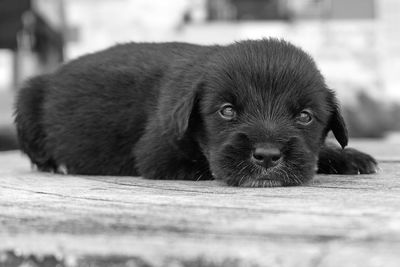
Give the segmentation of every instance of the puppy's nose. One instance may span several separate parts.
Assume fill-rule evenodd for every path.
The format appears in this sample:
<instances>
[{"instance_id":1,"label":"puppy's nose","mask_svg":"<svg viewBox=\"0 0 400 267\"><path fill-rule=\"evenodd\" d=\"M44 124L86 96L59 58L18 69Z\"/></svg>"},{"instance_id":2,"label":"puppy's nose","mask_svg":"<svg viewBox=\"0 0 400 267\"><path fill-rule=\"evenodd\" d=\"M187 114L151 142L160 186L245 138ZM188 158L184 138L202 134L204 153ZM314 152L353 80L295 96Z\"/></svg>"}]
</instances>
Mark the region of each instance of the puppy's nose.
<instances>
[{"instance_id":1,"label":"puppy's nose","mask_svg":"<svg viewBox=\"0 0 400 267\"><path fill-rule=\"evenodd\" d=\"M282 156L281 152L277 147L273 146L268 146L266 147L256 147L252 155L252 159L255 163L268 169L269 168L274 166L277 165Z\"/></svg>"}]
</instances>

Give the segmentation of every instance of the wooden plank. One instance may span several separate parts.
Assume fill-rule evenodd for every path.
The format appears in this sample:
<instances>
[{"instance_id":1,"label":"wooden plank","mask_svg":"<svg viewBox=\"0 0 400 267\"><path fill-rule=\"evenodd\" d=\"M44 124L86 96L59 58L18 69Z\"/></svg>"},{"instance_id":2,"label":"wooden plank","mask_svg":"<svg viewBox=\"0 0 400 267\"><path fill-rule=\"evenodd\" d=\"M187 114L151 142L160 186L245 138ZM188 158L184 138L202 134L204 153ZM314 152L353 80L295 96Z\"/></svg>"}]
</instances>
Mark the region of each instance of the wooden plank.
<instances>
[{"instance_id":1,"label":"wooden plank","mask_svg":"<svg viewBox=\"0 0 400 267\"><path fill-rule=\"evenodd\" d=\"M188 181L161 181L147 180L136 177L68 176L34 172L30 170L28 161L16 152L0 153L0 264L28 262L33 266L40 266L48 262L64 266L302 266L400 266L400 161L380 162L381 171L375 175L341 176L320 175L311 183L305 186L280 188L239 188L229 187L215 181L192 182Z\"/></svg>"}]
</instances>

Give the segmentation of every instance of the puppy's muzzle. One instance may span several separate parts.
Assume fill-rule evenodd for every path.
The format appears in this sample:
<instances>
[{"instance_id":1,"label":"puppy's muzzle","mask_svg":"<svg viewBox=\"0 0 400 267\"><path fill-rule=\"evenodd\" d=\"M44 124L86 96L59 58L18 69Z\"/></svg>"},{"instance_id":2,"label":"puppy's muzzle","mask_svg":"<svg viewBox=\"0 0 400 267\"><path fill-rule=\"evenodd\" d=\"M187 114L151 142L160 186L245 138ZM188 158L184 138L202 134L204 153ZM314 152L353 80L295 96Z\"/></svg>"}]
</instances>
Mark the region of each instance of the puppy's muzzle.
<instances>
[{"instance_id":1,"label":"puppy's muzzle","mask_svg":"<svg viewBox=\"0 0 400 267\"><path fill-rule=\"evenodd\" d=\"M265 143L267 144L259 144L255 146L255 148L252 153L251 157L251 161L256 164L267 169L268 169L277 165L278 165L281 160L282 156L281 150L275 145L270 143Z\"/></svg>"}]
</instances>

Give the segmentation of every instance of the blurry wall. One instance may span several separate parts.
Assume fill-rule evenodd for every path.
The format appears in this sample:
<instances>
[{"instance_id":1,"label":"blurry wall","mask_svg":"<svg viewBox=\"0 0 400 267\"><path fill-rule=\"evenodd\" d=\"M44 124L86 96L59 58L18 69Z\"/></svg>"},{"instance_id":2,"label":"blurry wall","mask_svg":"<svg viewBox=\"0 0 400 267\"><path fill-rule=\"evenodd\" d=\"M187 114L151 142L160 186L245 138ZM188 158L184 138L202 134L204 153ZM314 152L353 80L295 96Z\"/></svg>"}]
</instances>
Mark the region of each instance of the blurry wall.
<instances>
[{"instance_id":1,"label":"blurry wall","mask_svg":"<svg viewBox=\"0 0 400 267\"><path fill-rule=\"evenodd\" d=\"M66 29L66 58L70 59L86 53L102 49L119 42L136 41L184 41L205 44L226 44L238 39L271 37L285 38L301 46L315 57L331 87L336 89L345 101L353 101L354 92L365 89L372 94L386 95L388 99L400 100L400 74L400 21L400 1L396 0L179 0L69 0L64 2L65 14L68 25ZM0 91L11 88L12 59L9 51L0 50ZM54 9L58 6L50 4L53 0L35 0L36 4L48 20L60 27L60 12ZM30 60L21 65L28 69L37 69Z\"/></svg>"},{"instance_id":2,"label":"blurry wall","mask_svg":"<svg viewBox=\"0 0 400 267\"><path fill-rule=\"evenodd\" d=\"M400 69L400 22L400 1L394 0L233 0L118 0L69 0L66 7L67 19L69 23L69 42L67 46L67 57L72 58L88 52L101 49L119 42L134 41L182 41L206 44L226 44L239 39L271 37L285 38L301 46L313 55L327 78L329 85L337 90L343 101L354 101L355 91L367 91L373 95L386 95L387 99L400 101L400 76L396 74Z\"/></svg>"},{"instance_id":3,"label":"blurry wall","mask_svg":"<svg viewBox=\"0 0 400 267\"><path fill-rule=\"evenodd\" d=\"M60 63L63 59L63 39L64 25L63 0L23 0L19 1L11 0L1 0L0 4L0 90L2 91L19 86L22 81L28 77L37 74L54 70Z\"/></svg>"}]
</instances>

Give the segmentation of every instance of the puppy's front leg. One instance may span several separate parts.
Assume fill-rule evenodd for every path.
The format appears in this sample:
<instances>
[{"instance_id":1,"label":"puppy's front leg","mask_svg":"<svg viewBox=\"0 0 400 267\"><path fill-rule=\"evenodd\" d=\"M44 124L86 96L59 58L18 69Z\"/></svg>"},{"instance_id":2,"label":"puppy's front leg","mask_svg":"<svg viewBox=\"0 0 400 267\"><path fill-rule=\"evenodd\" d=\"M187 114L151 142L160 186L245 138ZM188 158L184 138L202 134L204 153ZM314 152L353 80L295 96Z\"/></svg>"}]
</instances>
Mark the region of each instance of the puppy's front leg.
<instances>
[{"instance_id":1,"label":"puppy's front leg","mask_svg":"<svg viewBox=\"0 0 400 267\"><path fill-rule=\"evenodd\" d=\"M157 155L151 150L148 151L146 156L142 157L140 152L136 154L140 156L136 159L139 172L144 178L153 179L178 180L210 180L214 179L205 160L197 158L192 159L188 158L183 158L180 152L171 147L164 147L163 151Z\"/></svg>"},{"instance_id":2,"label":"puppy's front leg","mask_svg":"<svg viewBox=\"0 0 400 267\"><path fill-rule=\"evenodd\" d=\"M153 179L180 180L209 180L213 178L209 170L208 162L199 150L197 144L190 140L182 140L178 141L169 139L169 135L163 135L162 129L158 128L157 122L152 121L147 129L145 133L136 145L134 150L136 166L141 174L144 178Z\"/></svg>"},{"instance_id":3,"label":"puppy's front leg","mask_svg":"<svg viewBox=\"0 0 400 267\"><path fill-rule=\"evenodd\" d=\"M368 154L362 152L352 148L342 148L335 146L331 144L325 144L322 148L319 154L318 167L317 173L330 174L367 174L376 173L378 168L377 161L373 157Z\"/></svg>"}]
</instances>

